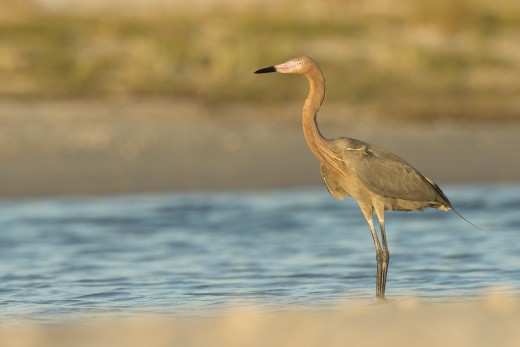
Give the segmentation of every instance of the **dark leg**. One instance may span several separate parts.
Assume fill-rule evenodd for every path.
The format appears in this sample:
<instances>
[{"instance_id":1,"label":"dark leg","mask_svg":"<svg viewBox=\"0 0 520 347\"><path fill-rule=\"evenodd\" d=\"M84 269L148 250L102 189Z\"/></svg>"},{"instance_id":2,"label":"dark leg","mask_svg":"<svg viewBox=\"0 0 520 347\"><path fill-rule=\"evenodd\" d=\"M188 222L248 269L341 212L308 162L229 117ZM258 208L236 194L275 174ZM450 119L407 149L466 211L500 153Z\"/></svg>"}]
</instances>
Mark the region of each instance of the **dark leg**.
<instances>
[{"instance_id":1,"label":"dark leg","mask_svg":"<svg viewBox=\"0 0 520 347\"><path fill-rule=\"evenodd\" d=\"M382 245L381 260L381 265L382 269L381 271L382 295L384 296L385 292L387 275L389 264L390 255L388 247L387 242L384 223L384 206L380 204L376 204L375 211L378 218L381 232Z\"/></svg>"},{"instance_id":2,"label":"dark leg","mask_svg":"<svg viewBox=\"0 0 520 347\"><path fill-rule=\"evenodd\" d=\"M377 269L376 272L376 296L381 299L384 299L385 287L386 283L386 279L387 263L385 266L384 261L385 257L384 255L384 251L380 244L378 236L374 226L372 214L373 210L371 206L368 208L360 204L360 207L369 225L372 235L376 252Z\"/></svg>"},{"instance_id":3,"label":"dark leg","mask_svg":"<svg viewBox=\"0 0 520 347\"><path fill-rule=\"evenodd\" d=\"M382 280L381 278L382 286L382 290L383 296L384 296L386 284L387 274L389 266L390 253L389 252L387 243L386 238L384 223L384 221L380 222L380 226L382 239L382 255L381 253L382 261L381 259L382 265L382 274L381 272Z\"/></svg>"}]
</instances>

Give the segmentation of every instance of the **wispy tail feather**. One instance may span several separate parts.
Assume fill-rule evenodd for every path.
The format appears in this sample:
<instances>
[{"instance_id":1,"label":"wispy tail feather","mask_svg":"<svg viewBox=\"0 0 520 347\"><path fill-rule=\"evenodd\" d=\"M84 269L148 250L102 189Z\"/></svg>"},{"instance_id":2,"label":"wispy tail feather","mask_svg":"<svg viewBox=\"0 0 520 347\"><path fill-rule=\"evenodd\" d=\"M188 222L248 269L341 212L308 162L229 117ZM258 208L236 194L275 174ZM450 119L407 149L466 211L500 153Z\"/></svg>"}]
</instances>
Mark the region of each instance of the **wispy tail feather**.
<instances>
[{"instance_id":1,"label":"wispy tail feather","mask_svg":"<svg viewBox=\"0 0 520 347\"><path fill-rule=\"evenodd\" d=\"M453 211L455 213L461 218L469 224L478 229L485 232L488 232L488 230L482 228L474 224L467 219L457 210L452 206L451 207L451 208Z\"/></svg>"},{"instance_id":2,"label":"wispy tail feather","mask_svg":"<svg viewBox=\"0 0 520 347\"><path fill-rule=\"evenodd\" d=\"M474 224L464 217L459 211L454 208L452 204L444 193L439 186L432 181L426 177L424 177L434 188L439 196L445 201L441 202L443 203L443 207L447 207L446 210L450 208L461 218L469 224L478 229L486 232L488 231ZM445 209L443 208L442 208L436 207L443 210Z\"/></svg>"}]
</instances>

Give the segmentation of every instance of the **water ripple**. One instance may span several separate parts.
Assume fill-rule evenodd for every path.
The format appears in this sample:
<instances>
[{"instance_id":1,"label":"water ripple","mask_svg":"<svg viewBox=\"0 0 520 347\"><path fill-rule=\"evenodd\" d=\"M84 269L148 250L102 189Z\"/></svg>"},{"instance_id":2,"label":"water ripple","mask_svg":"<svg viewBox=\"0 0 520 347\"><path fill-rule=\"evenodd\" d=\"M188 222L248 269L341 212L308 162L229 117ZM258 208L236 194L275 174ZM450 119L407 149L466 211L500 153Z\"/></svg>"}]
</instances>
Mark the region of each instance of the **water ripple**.
<instances>
[{"instance_id":1,"label":"water ripple","mask_svg":"<svg viewBox=\"0 0 520 347\"><path fill-rule=\"evenodd\" d=\"M37 320L52 319L66 315L91 314L102 312L161 312L173 314L190 314L252 303L270 308L292 306L313 307L330 304L348 298L369 298L373 296L375 277L375 255L370 233L356 203L351 200L341 203L331 199L322 188L257 193L211 193L21 200L0 200L0 295L1 319L31 318ZM518 249L520 234L520 186L508 185L454 186L445 189L454 204L470 221L487 229L488 233L478 231L453 214L432 210L413 213L389 213L386 219L390 250L392 254L387 291L388 296L413 295L432 300L459 297L472 297L489 288L502 286L517 294L520 288L520 256Z\"/></svg>"}]
</instances>

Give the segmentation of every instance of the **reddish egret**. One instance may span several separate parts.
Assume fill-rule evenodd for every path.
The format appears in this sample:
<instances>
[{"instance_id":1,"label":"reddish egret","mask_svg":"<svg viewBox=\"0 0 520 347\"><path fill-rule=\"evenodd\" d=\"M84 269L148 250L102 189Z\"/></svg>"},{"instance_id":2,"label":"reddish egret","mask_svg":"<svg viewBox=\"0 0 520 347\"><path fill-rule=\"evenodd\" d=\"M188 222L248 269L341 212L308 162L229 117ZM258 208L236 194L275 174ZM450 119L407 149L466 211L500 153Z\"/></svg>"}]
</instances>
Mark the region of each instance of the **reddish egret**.
<instances>
[{"instance_id":1,"label":"reddish egret","mask_svg":"<svg viewBox=\"0 0 520 347\"><path fill-rule=\"evenodd\" d=\"M320 132L317 125L316 117L325 96L325 80L321 69L313 59L304 56L293 59L281 64L257 70L256 74L274 72L305 75L311 88L304 104L302 118L304 135L309 148L320 162L321 175L328 190L335 199L342 200L347 196L356 199L363 214L369 225L375 247L377 264L376 285L376 297L384 298L390 256L385 232L384 217L384 210L410 211L419 210L429 207L445 211L452 209L463 218L454 208L438 185L423 175L400 157L359 140L347 138L326 139ZM374 226L373 217L374 210L378 218L382 243Z\"/></svg>"}]
</instances>

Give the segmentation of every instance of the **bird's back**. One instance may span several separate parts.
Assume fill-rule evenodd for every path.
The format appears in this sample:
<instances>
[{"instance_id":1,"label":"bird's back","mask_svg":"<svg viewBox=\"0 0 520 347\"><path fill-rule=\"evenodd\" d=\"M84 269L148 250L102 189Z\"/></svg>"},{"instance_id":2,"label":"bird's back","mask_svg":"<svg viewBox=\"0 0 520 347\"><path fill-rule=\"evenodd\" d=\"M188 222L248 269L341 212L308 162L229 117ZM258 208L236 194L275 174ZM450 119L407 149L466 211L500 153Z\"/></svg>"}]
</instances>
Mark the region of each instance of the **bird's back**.
<instances>
[{"instance_id":1,"label":"bird's back","mask_svg":"<svg viewBox=\"0 0 520 347\"><path fill-rule=\"evenodd\" d=\"M329 144L343 160L343 168L347 174L348 178L334 176L328 168L322 164L321 170L326 186L335 198L341 199L345 194L359 200L369 200L373 203L375 198L384 203L386 210L416 210L431 207L446 210L451 209L451 203L439 187L429 179L423 175L403 159L392 153L378 148L360 140L345 138L329 139Z\"/></svg>"}]
</instances>

